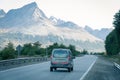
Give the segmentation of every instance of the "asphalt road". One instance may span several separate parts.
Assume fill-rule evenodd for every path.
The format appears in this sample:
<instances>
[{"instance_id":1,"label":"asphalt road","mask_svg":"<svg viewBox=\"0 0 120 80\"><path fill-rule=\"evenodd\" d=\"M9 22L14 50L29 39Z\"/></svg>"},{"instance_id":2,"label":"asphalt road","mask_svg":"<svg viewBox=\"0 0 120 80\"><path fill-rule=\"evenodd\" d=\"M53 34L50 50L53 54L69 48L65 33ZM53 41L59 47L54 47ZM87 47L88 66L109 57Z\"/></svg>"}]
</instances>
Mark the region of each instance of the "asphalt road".
<instances>
[{"instance_id":1,"label":"asphalt road","mask_svg":"<svg viewBox=\"0 0 120 80\"><path fill-rule=\"evenodd\" d=\"M108 59L104 57L100 56L98 56L98 58L95 63L94 65L85 77L84 80L120 80L120 70L115 67L113 63L114 62L112 62Z\"/></svg>"},{"instance_id":2,"label":"asphalt road","mask_svg":"<svg viewBox=\"0 0 120 80\"><path fill-rule=\"evenodd\" d=\"M48 61L49 62L45 62L37 64L30 65L16 68L11 69L3 71L0 71L0 80L83 80L96 61L98 58L95 56L89 55L85 55L87 56L77 57L76 58L74 61L74 71L72 72L68 72L67 69L59 69L56 71L50 72L49 68L50 66L50 62Z\"/></svg>"},{"instance_id":3,"label":"asphalt road","mask_svg":"<svg viewBox=\"0 0 120 80\"><path fill-rule=\"evenodd\" d=\"M76 59L74 61L74 71L72 72L68 72L67 69L57 69L57 71L50 72L49 68L50 66L50 61L37 64L30 65L16 68L10 69L4 71L0 71L0 80L120 80L120 70L119 70L114 66L112 62L105 58L100 56L97 57L92 55L87 55L80 57L76 57Z\"/></svg>"}]
</instances>

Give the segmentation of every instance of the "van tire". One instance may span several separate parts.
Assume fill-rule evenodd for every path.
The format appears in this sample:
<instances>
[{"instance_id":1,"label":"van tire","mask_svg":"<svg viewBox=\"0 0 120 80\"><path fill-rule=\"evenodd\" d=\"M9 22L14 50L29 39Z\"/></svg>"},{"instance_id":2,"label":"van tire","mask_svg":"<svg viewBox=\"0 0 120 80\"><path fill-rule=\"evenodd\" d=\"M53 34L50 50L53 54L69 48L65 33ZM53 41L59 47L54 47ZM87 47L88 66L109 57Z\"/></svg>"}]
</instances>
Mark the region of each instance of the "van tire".
<instances>
[{"instance_id":1,"label":"van tire","mask_svg":"<svg viewBox=\"0 0 120 80\"><path fill-rule=\"evenodd\" d=\"M68 68L68 72L71 72L71 68Z\"/></svg>"},{"instance_id":2,"label":"van tire","mask_svg":"<svg viewBox=\"0 0 120 80\"><path fill-rule=\"evenodd\" d=\"M54 70L57 70L57 68L54 68Z\"/></svg>"},{"instance_id":3,"label":"van tire","mask_svg":"<svg viewBox=\"0 0 120 80\"><path fill-rule=\"evenodd\" d=\"M71 71L73 71L73 67L72 66Z\"/></svg>"},{"instance_id":4,"label":"van tire","mask_svg":"<svg viewBox=\"0 0 120 80\"><path fill-rule=\"evenodd\" d=\"M53 68L51 66L50 69L51 73L53 70Z\"/></svg>"}]
</instances>

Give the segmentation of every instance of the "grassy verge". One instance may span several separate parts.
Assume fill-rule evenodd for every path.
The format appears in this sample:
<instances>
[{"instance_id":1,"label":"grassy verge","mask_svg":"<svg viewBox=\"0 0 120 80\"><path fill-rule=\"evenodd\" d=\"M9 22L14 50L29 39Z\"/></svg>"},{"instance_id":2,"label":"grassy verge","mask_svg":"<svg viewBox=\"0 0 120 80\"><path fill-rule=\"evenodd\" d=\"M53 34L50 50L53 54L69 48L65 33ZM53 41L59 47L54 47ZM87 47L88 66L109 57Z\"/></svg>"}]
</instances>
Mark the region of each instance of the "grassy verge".
<instances>
[{"instance_id":1,"label":"grassy verge","mask_svg":"<svg viewBox=\"0 0 120 80\"><path fill-rule=\"evenodd\" d=\"M111 56L107 56L108 58L114 62L118 63L119 65L120 63L120 55L115 55Z\"/></svg>"}]
</instances>

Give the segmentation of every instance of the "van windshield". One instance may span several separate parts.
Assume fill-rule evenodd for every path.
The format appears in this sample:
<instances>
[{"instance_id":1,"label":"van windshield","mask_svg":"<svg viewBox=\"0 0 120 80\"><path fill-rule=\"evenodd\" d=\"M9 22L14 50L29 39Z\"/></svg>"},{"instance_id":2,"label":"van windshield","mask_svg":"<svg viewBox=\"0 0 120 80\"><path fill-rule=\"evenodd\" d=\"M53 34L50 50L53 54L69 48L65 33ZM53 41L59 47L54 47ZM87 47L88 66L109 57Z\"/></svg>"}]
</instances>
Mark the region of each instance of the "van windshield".
<instances>
[{"instance_id":1,"label":"van windshield","mask_svg":"<svg viewBox=\"0 0 120 80\"><path fill-rule=\"evenodd\" d=\"M58 58L64 58L68 57L68 55L67 51L63 50L55 50L53 53L53 57Z\"/></svg>"}]
</instances>

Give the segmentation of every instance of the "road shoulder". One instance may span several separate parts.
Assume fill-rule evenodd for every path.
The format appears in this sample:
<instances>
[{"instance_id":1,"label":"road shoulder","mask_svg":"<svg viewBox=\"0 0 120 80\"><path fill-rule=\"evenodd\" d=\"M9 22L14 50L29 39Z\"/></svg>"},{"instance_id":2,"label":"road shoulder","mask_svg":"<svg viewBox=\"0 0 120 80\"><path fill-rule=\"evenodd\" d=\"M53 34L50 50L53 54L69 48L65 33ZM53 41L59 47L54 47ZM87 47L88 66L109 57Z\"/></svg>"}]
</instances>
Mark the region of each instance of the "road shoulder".
<instances>
[{"instance_id":1,"label":"road shoulder","mask_svg":"<svg viewBox=\"0 0 120 80\"><path fill-rule=\"evenodd\" d=\"M116 68L112 62L106 58L101 56L98 56L98 58L93 67L92 68L85 77L84 80L119 80L120 78L120 70Z\"/></svg>"}]
</instances>

